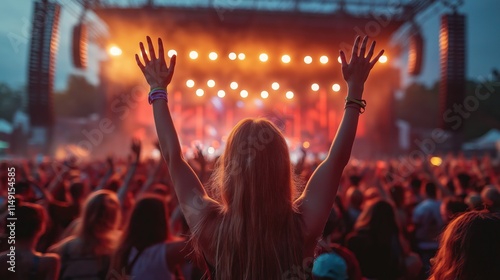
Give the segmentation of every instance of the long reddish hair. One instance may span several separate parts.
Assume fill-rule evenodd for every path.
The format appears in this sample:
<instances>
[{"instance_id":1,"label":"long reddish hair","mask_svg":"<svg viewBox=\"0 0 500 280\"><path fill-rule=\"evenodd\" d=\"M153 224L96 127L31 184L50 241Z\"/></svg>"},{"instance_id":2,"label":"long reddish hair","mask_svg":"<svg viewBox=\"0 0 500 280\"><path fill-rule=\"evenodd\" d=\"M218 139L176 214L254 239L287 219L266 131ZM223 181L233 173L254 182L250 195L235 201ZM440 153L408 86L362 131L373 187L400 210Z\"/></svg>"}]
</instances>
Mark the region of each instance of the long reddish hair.
<instances>
[{"instance_id":1,"label":"long reddish hair","mask_svg":"<svg viewBox=\"0 0 500 280\"><path fill-rule=\"evenodd\" d=\"M433 261L434 265L432 271L431 279L437 280L442 279L466 280L473 279L496 279L500 274L500 214L495 214L476 211L465 213L451 221L445 230L442 235L439 251Z\"/></svg>"},{"instance_id":2,"label":"long reddish hair","mask_svg":"<svg viewBox=\"0 0 500 280\"><path fill-rule=\"evenodd\" d=\"M201 252L196 237L210 236L205 243L209 246L208 250L213 253L216 279L222 280L233 279L281 279L284 274L301 266L304 252L303 224L294 204L297 194L287 143L279 129L269 121L264 119L246 119L239 122L234 128L228 138L226 148L218 162L211 180L211 189L213 196L219 203L219 208L206 211L204 220L193 229L195 246Z\"/></svg>"}]
</instances>

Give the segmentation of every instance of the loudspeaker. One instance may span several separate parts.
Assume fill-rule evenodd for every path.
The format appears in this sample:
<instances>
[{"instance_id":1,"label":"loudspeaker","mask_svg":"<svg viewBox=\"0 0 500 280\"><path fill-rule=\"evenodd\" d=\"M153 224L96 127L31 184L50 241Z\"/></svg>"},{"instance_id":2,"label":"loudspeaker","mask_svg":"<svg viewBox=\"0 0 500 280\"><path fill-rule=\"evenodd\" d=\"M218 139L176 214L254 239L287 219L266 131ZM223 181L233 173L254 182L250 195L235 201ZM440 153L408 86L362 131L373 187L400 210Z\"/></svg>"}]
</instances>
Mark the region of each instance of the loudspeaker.
<instances>
[{"instance_id":1,"label":"loudspeaker","mask_svg":"<svg viewBox=\"0 0 500 280\"><path fill-rule=\"evenodd\" d=\"M422 69L423 53L423 40L422 36L419 31L410 37L409 49L408 68L408 73L415 76L420 74Z\"/></svg>"},{"instance_id":2,"label":"loudspeaker","mask_svg":"<svg viewBox=\"0 0 500 280\"><path fill-rule=\"evenodd\" d=\"M83 69L87 68L87 52L88 48L87 35L87 28L85 24L81 23L73 27L72 47L73 63L76 68Z\"/></svg>"},{"instance_id":3,"label":"loudspeaker","mask_svg":"<svg viewBox=\"0 0 500 280\"><path fill-rule=\"evenodd\" d=\"M456 122L450 122L445 115L447 111L452 110L454 105L463 103L465 96L466 79L465 75L466 65L466 33L465 35L466 20L465 16L457 13L447 15L443 15L441 19L441 23L439 43L440 47L441 80L440 87L440 124L441 128L451 131L457 131L462 127L452 127Z\"/></svg>"},{"instance_id":4,"label":"loudspeaker","mask_svg":"<svg viewBox=\"0 0 500 280\"><path fill-rule=\"evenodd\" d=\"M47 127L51 127L54 123L53 100L53 90L55 66L55 62L58 46L58 27L60 12L60 8L59 4L42 1L43 2L35 2L34 10L28 70L28 112L30 116L30 122L32 126Z\"/></svg>"}]
</instances>

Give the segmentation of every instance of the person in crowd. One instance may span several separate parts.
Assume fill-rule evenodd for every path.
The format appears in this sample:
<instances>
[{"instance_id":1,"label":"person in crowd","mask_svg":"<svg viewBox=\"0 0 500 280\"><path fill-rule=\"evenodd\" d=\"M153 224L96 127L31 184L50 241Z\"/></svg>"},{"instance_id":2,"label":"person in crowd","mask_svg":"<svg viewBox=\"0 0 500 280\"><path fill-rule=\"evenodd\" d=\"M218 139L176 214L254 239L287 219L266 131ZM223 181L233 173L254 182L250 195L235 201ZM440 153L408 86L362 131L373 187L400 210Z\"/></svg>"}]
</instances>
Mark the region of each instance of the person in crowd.
<instances>
[{"instance_id":1,"label":"person in crowd","mask_svg":"<svg viewBox=\"0 0 500 280\"><path fill-rule=\"evenodd\" d=\"M465 198L465 202L468 206L468 210L480 210L484 209L484 207L482 199L480 194L475 193L471 193Z\"/></svg>"},{"instance_id":2,"label":"person in crowd","mask_svg":"<svg viewBox=\"0 0 500 280\"><path fill-rule=\"evenodd\" d=\"M395 206L397 220L400 226L400 228L405 235L406 236L408 232L409 218L408 219L407 209L405 208L406 204L405 200L406 198L406 192L403 186L397 184L390 187L389 192L391 200L394 202L394 208Z\"/></svg>"},{"instance_id":3,"label":"person in crowd","mask_svg":"<svg viewBox=\"0 0 500 280\"><path fill-rule=\"evenodd\" d=\"M414 234L417 245L417 249L424 264L424 269L427 274L430 269L430 260L435 254L438 248L439 243L438 241L438 237L444 225L441 213L441 201L437 199L437 186L432 181L425 184L425 190L426 198L415 207L412 218L415 229Z\"/></svg>"},{"instance_id":4,"label":"person in crowd","mask_svg":"<svg viewBox=\"0 0 500 280\"><path fill-rule=\"evenodd\" d=\"M472 211L463 214L454 219L446 228L441 238L440 248L436 256L433 260L432 274L429 279L434 280L446 279L463 280L477 279L478 280L491 280L498 279L500 272L500 215L497 213L490 213L482 211Z\"/></svg>"},{"instance_id":5,"label":"person in crowd","mask_svg":"<svg viewBox=\"0 0 500 280\"><path fill-rule=\"evenodd\" d=\"M118 227L120 223L120 204L115 193L108 190L99 190L91 194L84 205L81 222L78 227L76 235L67 238L52 246L49 251L56 253L61 257L61 267L60 278L65 280L76 279L105 279L109 269L111 257L116 247L119 236Z\"/></svg>"},{"instance_id":6,"label":"person in crowd","mask_svg":"<svg viewBox=\"0 0 500 280\"><path fill-rule=\"evenodd\" d=\"M404 238L397 222L394 209L390 203L383 200L379 200L365 207L358 220L352 233L348 235L346 245L355 255L359 262L364 277L378 279L415 279L419 274L422 266L417 256L411 252L408 243Z\"/></svg>"},{"instance_id":7,"label":"person in crowd","mask_svg":"<svg viewBox=\"0 0 500 280\"><path fill-rule=\"evenodd\" d=\"M443 200L440 209L441 216L444 223L445 224L447 224L452 220L463 213L464 213L469 210L468 209L468 205L459 197L448 197Z\"/></svg>"},{"instance_id":8,"label":"person in crowd","mask_svg":"<svg viewBox=\"0 0 500 280\"><path fill-rule=\"evenodd\" d=\"M188 252L192 251L188 248L184 248L186 244L185 240L175 241L171 235L169 225L169 215L164 198L157 195L150 194L143 197L136 203L131 213L130 218L123 233L112 262L112 268L109 277L113 277L117 273L120 275L124 272L134 278L152 280L158 279L167 280L174 279L172 276L179 272L179 268Z\"/></svg>"},{"instance_id":9,"label":"person in crowd","mask_svg":"<svg viewBox=\"0 0 500 280\"><path fill-rule=\"evenodd\" d=\"M312 258L317 240L322 232L335 198L343 170L349 160L360 114L364 111L367 102L363 100L364 83L383 51L374 56L374 42L367 52L367 36L361 41L358 36L354 43L351 58L348 62L344 52L340 52L343 76L348 86L344 115L335 138L326 158L315 171L300 195L296 191L288 146L283 135L276 125L265 119L246 119L239 122L229 134L224 152L220 157L213 175L212 186L216 191L214 197L209 197L196 174L184 158L169 109L166 88L171 82L177 57L173 55L167 68L162 40L158 39L159 48L155 51L151 39L147 36L148 52L144 49L144 44L140 43L141 55L136 55L137 63L152 90L149 95L162 154L167 164L181 208L192 231L195 250L207 263L214 279L281 279L298 267L304 267L304 260ZM304 270L305 275L310 274L310 263Z\"/></svg>"},{"instance_id":10,"label":"person in crowd","mask_svg":"<svg viewBox=\"0 0 500 280\"><path fill-rule=\"evenodd\" d=\"M362 210L362 205L364 200L363 193L358 189L360 188L352 186L347 190L346 195L346 200L348 205L346 213L347 215L347 231L351 231Z\"/></svg>"},{"instance_id":11,"label":"person in crowd","mask_svg":"<svg viewBox=\"0 0 500 280\"><path fill-rule=\"evenodd\" d=\"M482 190L481 195L483 202L484 206L487 210L491 212L500 213L500 191L496 188L492 186L487 186L489 187L485 187L483 191Z\"/></svg>"},{"instance_id":12,"label":"person in crowd","mask_svg":"<svg viewBox=\"0 0 500 280\"><path fill-rule=\"evenodd\" d=\"M11 259L12 252L9 250L0 254L0 279L8 279L17 280L32 279L55 280L59 278L60 260L58 255L49 253L45 254L36 251L36 247L40 237L45 231L47 219L47 215L44 208L39 205L25 202L21 202L16 206L15 215L17 219L15 225L15 244L11 245L15 247L14 256L14 272L8 269L13 266L9 262Z\"/></svg>"},{"instance_id":13,"label":"person in crowd","mask_svg":"<svg viewBox=\"0 0 500 280\"><path fill-rule=\"evenodd\" d=\"M355 255L348 249L340 244L332 243L332 235L336 229L340 226L341 219L338 214L336 209L332 208L323 232L322 238L318 243L318 255L314 261L312 273L314 279L321 280L338 280L342 279L359 280L363 279L360 267Z\"/></svg>"}]
</instances>

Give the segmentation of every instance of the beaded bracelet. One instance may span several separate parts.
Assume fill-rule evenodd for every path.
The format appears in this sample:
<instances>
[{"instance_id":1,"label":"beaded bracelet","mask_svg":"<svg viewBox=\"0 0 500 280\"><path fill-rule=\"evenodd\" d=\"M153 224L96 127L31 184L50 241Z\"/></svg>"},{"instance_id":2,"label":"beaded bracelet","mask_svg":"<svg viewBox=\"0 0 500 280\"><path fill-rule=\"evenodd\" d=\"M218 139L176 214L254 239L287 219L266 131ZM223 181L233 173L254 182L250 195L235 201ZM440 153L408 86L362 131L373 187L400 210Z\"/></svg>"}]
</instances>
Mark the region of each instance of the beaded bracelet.
<instances>
[{"instance_id":1,"label":"beaded bracelet","mask_svg":"<svg viewBox=\"0 0 500 280\"><path fill-rule=\"evenodd\" d=\"M346 103L345 104L345 108L349 107L353 107L349 105L356 105L356 106L352 108L356 108L359 109L359 113L361 114L365 112L365 109L367 104L365 100L361 99L357 99L346 97L345 99ZM359 107L359 108L357 107L358 105Z\"/></svg>"},{"instance_id":2,"label":"beaded bracelet","mask_svg":"<svg viewBox=\"0 0 500 280\"><path fill-rule=\"evenodd\" d=\"M151 104L156 100L162 99L166 101L168 104L168 94L165 88L155 88L151 90L148 96L148 100L149 104Z\"/></svg>"}]
</instances>

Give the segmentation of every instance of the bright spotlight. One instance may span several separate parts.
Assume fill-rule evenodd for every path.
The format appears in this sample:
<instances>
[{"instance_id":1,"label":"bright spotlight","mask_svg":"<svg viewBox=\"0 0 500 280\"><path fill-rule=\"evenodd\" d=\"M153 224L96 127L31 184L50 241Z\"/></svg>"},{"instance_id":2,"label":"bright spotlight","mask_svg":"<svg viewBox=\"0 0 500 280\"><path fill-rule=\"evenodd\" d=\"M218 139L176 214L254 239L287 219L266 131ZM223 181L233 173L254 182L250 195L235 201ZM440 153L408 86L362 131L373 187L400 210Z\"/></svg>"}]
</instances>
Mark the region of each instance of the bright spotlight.
<instances>
[{"instance_id":1,"label":"bright spotlight","mask_svg":"<svg viewBox=\"0 0 500 280\"><path fill-rule=\"evenodd\" d=\"M197 89L196 91L196 95L200 97L202 97L204 94L204 90L202 89Z\"/></svg>"},{"instance_id":2,"label":"bright spotlight","mask_svg":"<svg viewBox=\"0 0 500 280\"><path fill-rule=\"evenodd\" d=\"M176 50L172 49L167 52L168 56L168 57L172 58L171 57L173 56L178 54L177 53Z\"/></svg>"},{"instance_id":3,"label":"bright spotlight","mask_svg":"<svg viewBox=\"0 0 500 280\"><path fill-rule=\"evenodd\" d=\"M230 87L231 89L236 90L238 87L238 83L236 82L231 82Z\"/></svg>"},{"instance_id":4,"label":"bright spotlight","mask_svg":"<svg viewBox=\"0 0 500 280\"><path fill-rule=\"evenodd\" d=\"M190 88L194 87L195 83L194 81L190 79L191 80L187 80L186 82L186 86Z\"/></svg>"},{"instance_id":5,"label":"bright spotlight","mask_svg":"<svg viewBox=\"0 0 500 280\"><path fill-rule=\"evenodd\" d=\"M272 87L273 90L278 90L280 86L278 82L273 82L271 87Z\"/></svg>"},{"instance_id":6,"label":"bright spotlight","mask_svg":"<svg viewBox=\"0 0 500 280\"><path fill-rule=\"evenodd\" d=\"M388 59L386 55L382 55L379 59L379 62L381 63L385 63L389 60Z\"/></svg>"},{"instance_id":7,"label":"bright spotlight","mask_svg":"<svg viewBox=\"0 0 500 280\"><path fill-rule=\"evenodd\" d=\"M265 53L263 53L259 55L259 58L261 62L265 62L268 61L268 55Z\"/></svg>"},{"instance_id":8,"label":"bright spotlight","mask_svg":"<svg viewBox=\"0 0 500 280\"><path fill-rule=\"evenodd\" d=\"M266 91L262 91L261 94L261 96L263 99L267 99L269 97L269 93Z\"/></svg>"},{"instance_id":9,"label":"bright spotlight","mask_svg":"<svg viewBox=\"0 0 500 280\"><path fill-rule=\"evenodd\" d=\"M198 58L198 53L195 51L191 51L189 55L190 58L194 60Z\"/></svg>"},{"instance_id":10,"label":"bright spotlight","mask_svg":"<svg viewBox=\"0 0 500 280\"><path fill-rule=\"evenodd\" d=\"M310 146L310 142L307 141L303 142L303 146L302 144L303 148L308 149Z\"/></svg>"},{"instance_id":11,"label":"bright spotlight","mask_svg":"<svg viewBox=\"0 0 500 280\"><path fill-rule=\"evenodd\" d=\"M211 88L213 88L215 85L215 81L213 80L208 80L207 82L207 86Z\"/></svg>"},{"instance_id":12,"label":"bright spotlight","mask_svg":"<svg viewBox=\"0 0 500 280\"><path fill-rule=\"evenodd\" d=\"M210 154L214 154L215 152L215 151L214 147L209 147L207 150L208 153Z\"/></svg>"},{"instance_id":13,"label":"bright spotlight","mask_svg":"<svg viewBox=\"0 0 500 280\"><path fill-rule=\"evenodd\" d=\"M237 57L236 53L232 52L228 54L228 56L230 60L235 60Z\"/></svg>"},{"instance_id":14,"label":"bright spotlight","mask_svg":"<svg viewBox=\"0 0 500 280\"><path fill-rule=\"evenodd\" d=\"M340 65L342 62L342 61L340 56L339 55L337 60Z\"/></svg>"},{"instance_id":15,"label":"bright spotlight","mask_svg":"<svg viewBox=\"0 0 500 280\"><path fill-rule=\"evenodd\" d=\"M328 63L329 60L327 56L324 55L320 57L320 63L324 64Z\"/></svg>"},{"instance_id":16,"label":"bright spotlight","mask_svg":"<svg viewBox=\"0 0 500 280\"><path fill-rule=\"evenodd\" d=\"M312 62L312 57L310 56L305 56L304 58L304 62L307 64L311 64Z\"/></svg>"},{"instance_id":17,"label":"bright spotlight","mask_svg":"<svg viewBox=\"0 0 500 280\"><path fill-rule=\"evenodd\" d=\"M332 89L332 90L336 92L340 91L340 87L341 88L339 84L333 84Z\"/></svg>"},{"instance_id":18,"label":"bright spotlight","mask_svg":"<svg viewBox=\"0 0 500 280\"><path fill-rule=\"evenodd\" d=\"M244 90L241 90L240 95L243 99L244 98L248 97L248 91Z\"/></svg>"},{"instance_id":19,"label":"bright spotlight","mask_svg":"<svg viewBox=\"0 0 500 280\"><path fill-rule=\"evenodd\" d=\"M311 85L311 89L314 91L318 91L319 89L319 85L316 83L314 83Z\"/></svg>"},{"instance_id":20,"label":"bright spotlight","mask_svg":"<svg viewBox=\"0 0 500 280\"><path fill-rule=\"evenodd\" d=\"M281 61L282 59L282 62L286 64L290 63L291 59L292 58L288 55L283 55Z\"/></svg>"},{"instance_id":21,"label":"bright spotlight","mask_svg":"<svg viewBox=\"0 0 500 280\"><path fill-rule=\"evenodd\" d=\"M112 56L120 56L122 54L122 50L118 47L117 46L113 46L109 48L109 54Z\"/></svg>"},{"instance_id":22,"label":"bright spotlight","mask_svg":"<svg viewBox=\"0 0 500 280\"><path fill-rule=\"evenodd\" d=\"M431 157L430 159L430 163L435 166L440 166L442 163L442 159L439 157L438 157L434 156L436 157Z\"/></svg>"},{"instance_id":23,"label":"bright spotlight","mask_svg":"<svg viewBox=\"0 0 500 280\"><path fill-rule=\"evenodd\" d=\"M239 61L240 60L244 60L246 56L245 55L244 53L239 53L238 56Z\"/></svg>"},{"instance_id":24,"label":"bright spotlight","mask_svg":"<svg viewBox=\"0 0 500 280\"><path fill-rule=\"evenodd\" d=\"M216 60L218 58L218 54L215 52L211 52L209 55L209 59L212 60Z\"/></svg>"},{"instance_id":25,"label":"bright spotlight","mask_svg":"<svg viewBox=\"0 0 500 280\"><path fill-rule=\"evenodd\" d=\"M286 98L289 99L293 99L294 95L295 94L291 91L287 91L289 92L286 92Z\"/></svg>"},{"instance_id":26,"label":"bright spotlight","mask_svg":"<svg viewBox=\"0 0 500 280\"><path fill-rule=\"evenodd\" d=\"M225 96L226 95L224 90L219 90L217 94L219 96L217 97L224 98Z\"/></svg>"}]
</instances>

